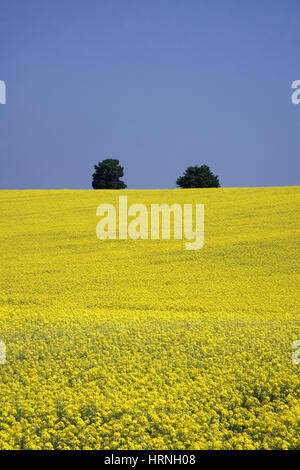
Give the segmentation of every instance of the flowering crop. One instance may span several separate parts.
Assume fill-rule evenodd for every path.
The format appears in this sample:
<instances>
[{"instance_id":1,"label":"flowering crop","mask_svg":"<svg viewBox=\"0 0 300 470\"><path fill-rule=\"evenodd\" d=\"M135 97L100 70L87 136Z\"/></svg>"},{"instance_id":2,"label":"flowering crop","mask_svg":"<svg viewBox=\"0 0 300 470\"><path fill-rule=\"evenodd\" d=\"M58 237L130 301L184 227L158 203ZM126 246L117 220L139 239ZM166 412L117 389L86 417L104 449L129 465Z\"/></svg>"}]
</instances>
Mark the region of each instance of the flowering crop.
<instances>
[{"instance_id":1,"label":"flowering crop","mask_svg":"<svg viewBox=\"0 0 300 470\"><path fill-rule=\"evenodd\" d=\"M6 362L0 365L0 449L300 449L300 366L292 363L292 342L300 339L299 266L300 188L284 188L141 191L0 191L1 274L0 283L0 339L6 346ZM200 251L185 251L185 240L99 240L96 235L96 207L103 202L115 204L120 195L127 195L129 203L205 204L205 245Z\"/></svg>"}]
</instances>

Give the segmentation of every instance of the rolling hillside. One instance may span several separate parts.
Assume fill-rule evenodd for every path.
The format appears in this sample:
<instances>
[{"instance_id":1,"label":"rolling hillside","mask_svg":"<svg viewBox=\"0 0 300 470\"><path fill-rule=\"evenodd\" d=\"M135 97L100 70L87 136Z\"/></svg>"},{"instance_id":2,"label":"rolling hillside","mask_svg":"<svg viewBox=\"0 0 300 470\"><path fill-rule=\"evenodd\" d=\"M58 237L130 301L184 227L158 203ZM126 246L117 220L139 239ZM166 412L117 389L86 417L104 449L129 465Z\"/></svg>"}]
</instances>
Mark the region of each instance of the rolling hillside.
<instances>
[{"instance_id":1,"label":"rolling hillside","mask_svg":"<svg viewBox=\"0 0 300 470\"><path fill-rule=\"evenodd\" d=\"M47 190L39 191L0 191L1 276L0 281L0 339L6 344L6 363L0 366L0 449L300 449L300 366L292 363L292 342L300 339L299 279L300 187L275 188L138 191ZM117 203L120 194L128 196L128 203L205 204L205 245L200 251L186 251L184 240L99 240L96 235L96 207L102 203Z\"/></svg>"}]
</instances>

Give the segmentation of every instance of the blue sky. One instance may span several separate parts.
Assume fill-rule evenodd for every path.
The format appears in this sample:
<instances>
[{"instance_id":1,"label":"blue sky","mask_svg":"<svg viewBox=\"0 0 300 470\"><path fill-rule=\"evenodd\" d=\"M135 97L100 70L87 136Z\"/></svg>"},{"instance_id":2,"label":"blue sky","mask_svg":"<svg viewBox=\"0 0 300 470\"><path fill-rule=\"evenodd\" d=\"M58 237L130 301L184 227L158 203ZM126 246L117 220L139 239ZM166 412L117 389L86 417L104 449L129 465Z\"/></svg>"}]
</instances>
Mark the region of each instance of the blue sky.
<instances>
[{"instance_id":1,"label":"blue sky","mask_svg":"<svg viewBox=\"0 0 300 470\"><path fill-rule=\"evenodd\" d=\"M300 155L300 106L291 103L291 83L300 77L300 2L296 0L146 0L53 0L49 1L31 0L22 1L0 0L0 79L7 83L7 103L0 106L0 188L16 189L31 188L90 188L94 164L107 157L118 158L125 168L124 179L129 188L171 188L187 166L206 163L219 175L222 187L299 185Z\"/></svg>"}]
</instances>

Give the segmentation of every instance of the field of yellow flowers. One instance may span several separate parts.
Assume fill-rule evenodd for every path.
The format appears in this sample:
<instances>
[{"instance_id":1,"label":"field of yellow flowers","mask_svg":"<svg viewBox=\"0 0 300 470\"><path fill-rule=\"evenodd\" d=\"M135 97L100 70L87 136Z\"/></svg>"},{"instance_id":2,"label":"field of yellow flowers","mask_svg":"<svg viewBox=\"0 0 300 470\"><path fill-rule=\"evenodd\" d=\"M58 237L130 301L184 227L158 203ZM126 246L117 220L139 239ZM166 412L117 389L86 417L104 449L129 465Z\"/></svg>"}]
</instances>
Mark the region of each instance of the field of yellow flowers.
<instances>
[{"instance_id":1,"label":"field of yellow flowers","mask_svg":"<svg viewBox=\"0 0 300 470\"><path fill-rule=\"evenodd\" d=\"M292 363L292 342L300 338L299 280L300 187L274 188L142 191L45 190L41 191L0 191L1 274L0 281L0 339L6 343L6 363L0 366L0 449L300 449L300 366ZM101 202L116 203L120 194L128 195L128 203L197 203L205 205L205 245L200 251L186 251L184 240L99 240L96 236L96 208Z\"/></svg>"}]
</instances>

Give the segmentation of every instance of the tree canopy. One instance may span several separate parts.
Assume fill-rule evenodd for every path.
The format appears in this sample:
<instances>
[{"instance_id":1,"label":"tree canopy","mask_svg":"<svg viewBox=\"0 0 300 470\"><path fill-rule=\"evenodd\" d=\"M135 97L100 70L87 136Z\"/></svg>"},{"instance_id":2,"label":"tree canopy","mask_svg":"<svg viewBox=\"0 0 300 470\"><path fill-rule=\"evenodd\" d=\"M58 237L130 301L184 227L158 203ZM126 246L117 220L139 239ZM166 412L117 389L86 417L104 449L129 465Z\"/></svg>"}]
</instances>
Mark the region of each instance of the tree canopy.
<instances>
[{"instance_id":1,"label":"tree canopy","mask_svg":"<svg viewBox=\"0 0 300 470\"><path fill-rule=\"evenodd\" d=\"M210 168L206 165L201 165L200 167L196 165L197 166L191 166L186 169L184 175L178 178L176 182L177 185L182 188L205 188L220 187L219 178L211 172Z\"/></svg>"},{"instance_id":2,"label":"tree canopy","mask_svg":"<svg viewBox=\"0 0 300 470\"><path fill-rule=\"evenodd\" d=\"M124 189L128 186L120 179L124 174L124 168L119 164L119 160L110 158L108 158L97 164L99 165L94 165L95 172L93 174L92 187L95 189Z\"/></svg>"}]
</instances>

